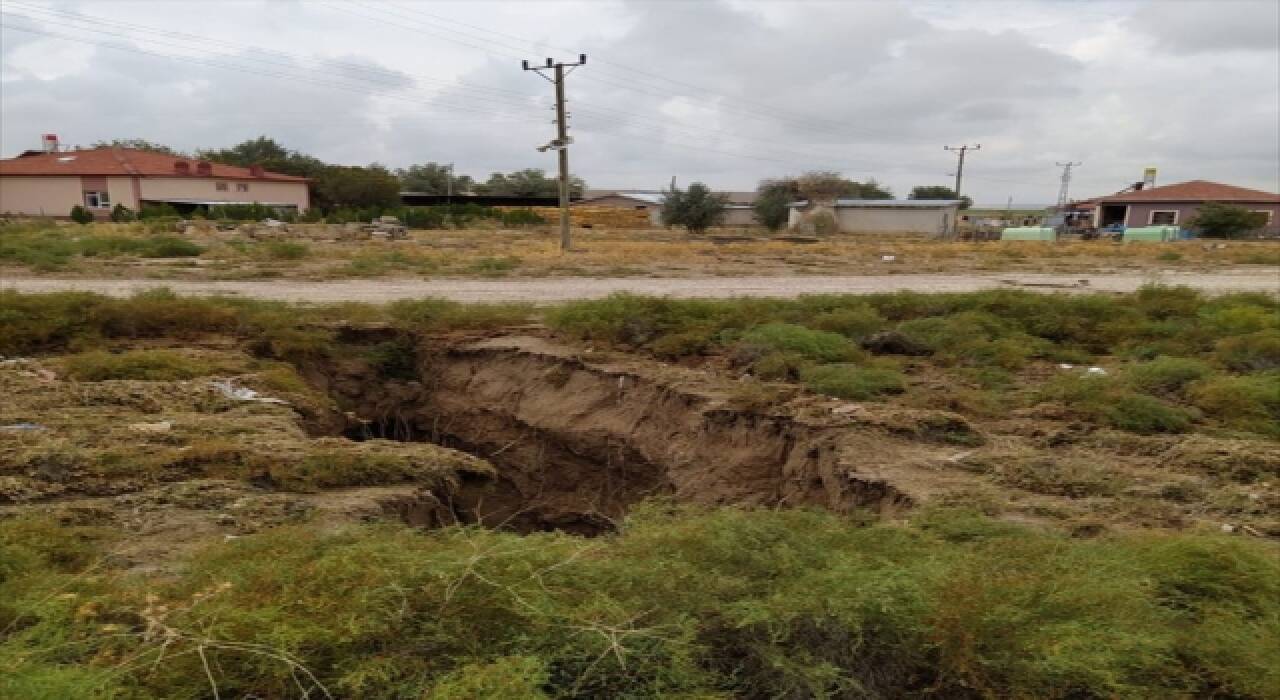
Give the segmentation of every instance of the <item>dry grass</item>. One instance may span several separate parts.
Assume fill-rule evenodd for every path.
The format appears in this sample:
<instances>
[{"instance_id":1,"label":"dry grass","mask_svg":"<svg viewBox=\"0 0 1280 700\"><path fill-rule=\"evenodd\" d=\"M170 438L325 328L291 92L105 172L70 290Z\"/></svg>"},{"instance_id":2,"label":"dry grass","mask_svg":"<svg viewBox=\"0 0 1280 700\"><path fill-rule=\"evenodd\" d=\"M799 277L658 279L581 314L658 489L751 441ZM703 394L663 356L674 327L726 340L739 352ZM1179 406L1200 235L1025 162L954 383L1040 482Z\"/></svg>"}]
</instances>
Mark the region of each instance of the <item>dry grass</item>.
<instances>
[{"instance_id":1,"label":"dry grass","mask_svg":"<svg viewBox=\"0 0 1280 700\"><path fill-rule=\"evenodd\" d=\"M205 228L187 237L205 250L198 258L152 259L126 254L69 257L60 265L35 265L12 259L0 260L18 273L169 279L346 278L441 276L581 276L604 277L646 276L669 277L694 276L1012 272L1084 273L1111 270L1204 270L1246 265L1280 265L1280 242L1181 243L1126 245L1105 241L1057 243L945 242L913 237L891 240L880 237L838 235L816 243L800 243L770 239L762 230L722 229L698 240L677 229L580 229L575 232L575 252L561 253L557 237L548 226L517 230L486 228L412 231L404 241L335 241L332 227L297 225L287 241L256 240L236 231L220 232ZM155 236L140 224L96 224L69 230L77 236L136 239Z\"/></svg>"}]
</instances>

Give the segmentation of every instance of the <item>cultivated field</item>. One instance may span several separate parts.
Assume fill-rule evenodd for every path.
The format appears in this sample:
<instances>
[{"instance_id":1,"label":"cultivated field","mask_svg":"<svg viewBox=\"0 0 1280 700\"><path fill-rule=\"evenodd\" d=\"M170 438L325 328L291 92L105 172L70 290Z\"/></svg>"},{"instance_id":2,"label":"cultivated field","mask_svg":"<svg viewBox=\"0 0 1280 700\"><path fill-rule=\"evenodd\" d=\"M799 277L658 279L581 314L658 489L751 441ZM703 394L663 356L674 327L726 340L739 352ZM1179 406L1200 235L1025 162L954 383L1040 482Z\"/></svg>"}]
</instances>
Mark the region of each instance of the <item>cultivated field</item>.
<instances>
[{"instance_id":1,"label":"cultivated field","mask_svg":"<svg viewBox=\"0 0 1280 700\"><path fill-rule=\"evenodd\" d=\"M253 234L240 230L220 231L207 221L179 232L166 223L57 225L37 221L0 226L0 275L171 280L215 280L510 277L695 278L712 277L1034 273L1067 274L1142 273L1159 270L1197 272L1242 268L1270 273L1280 266L1280 242L1191 242L1125 245L1112 242L1066 242L1059 244L981 242L969 243L843 235L807 242L769 238L761 231L721 230L694 239L678 230L651 229L619 230L581 229L575 231L576 251L564 255L558 248L558 238L546 227L518 229L413 230L405 241L341 240L341 225L294 225L284 234L257 225Z\"/></svg>"},{"instance_id":2,"label":"cultivated field","mask_svg":"<svg viewBox=\"0 0 1280 700\"><path fill-rule=\"evenodd\" d=\"M1048 294L1010 289L960 294L907 293L718 301L618 296L547 307L406 300L390 304L299 304L152 293L121 299L80 293L0 295L0 555L0 697L913 697L1277 697L1280 686L1280 301L1272 294L1207 295L1187 288L1150 286L1131 294Z\"/></svg>"}]
</instances>

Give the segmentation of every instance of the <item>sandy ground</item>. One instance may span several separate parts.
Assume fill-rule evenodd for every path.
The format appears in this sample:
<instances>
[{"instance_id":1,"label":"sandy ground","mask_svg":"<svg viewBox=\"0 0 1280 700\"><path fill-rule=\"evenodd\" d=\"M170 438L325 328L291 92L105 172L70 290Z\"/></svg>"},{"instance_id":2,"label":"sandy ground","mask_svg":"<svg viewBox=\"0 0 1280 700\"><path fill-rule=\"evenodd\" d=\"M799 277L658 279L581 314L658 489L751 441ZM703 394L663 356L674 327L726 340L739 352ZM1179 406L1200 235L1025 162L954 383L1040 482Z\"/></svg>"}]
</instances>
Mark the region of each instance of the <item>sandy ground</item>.
<instances>
[{"instance_id":1,"label":"sandy ground","mask_svg":"<svg viewBox=\"0 0 1280 700\"><path fill-rule=\"evenodd\" d=\"M405 298L437 297L466 302L494 302L521 301L544 303L602 297L615 292L688 298L745 296L778 297L825 293L865 293L907 290L926 292L960 292L1002 287L1046 291L1087 291L1130 292L1147 283L1191 286L1211 293L1256 291L1280 294L1280 268L1256 268L1245 271L1202 272L1165 272L1065 275L1027 274L970 274L964 275L918 274L851 276L762 277L719 277L668 279L638 278L610 278L386 279L328 281L272 280L203 281L128 279L63 279L40 277L13 277L0 279L0 288L32 293L75 290L122 296L162 286L182 295L226 294L265 299L319 302L355 301L376 303Z\"/></svg>"}]
</instances>

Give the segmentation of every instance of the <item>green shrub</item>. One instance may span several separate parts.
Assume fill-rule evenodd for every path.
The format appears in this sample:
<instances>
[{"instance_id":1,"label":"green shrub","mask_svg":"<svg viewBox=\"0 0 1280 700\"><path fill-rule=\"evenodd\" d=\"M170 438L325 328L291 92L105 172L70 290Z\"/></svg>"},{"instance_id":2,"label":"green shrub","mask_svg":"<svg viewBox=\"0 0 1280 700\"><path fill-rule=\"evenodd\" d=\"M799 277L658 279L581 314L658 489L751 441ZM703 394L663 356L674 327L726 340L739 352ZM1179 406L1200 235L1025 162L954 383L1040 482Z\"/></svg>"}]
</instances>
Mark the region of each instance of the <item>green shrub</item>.
<instances>
[{"instance_id":1,"label":"green shrub","mask_svg":"<svg viewBox=\"0 0 1280 700\"><path fill-rule=\"evenodd\" d=\"M206 218L224 220L253 221L261 221L267 219L277 219L281 217L281 213L277 208L255 202L244 204L231 203L215 205L209 208Z\"/></svg>"},{"instance_id":2,"label":"green shrub","mask_svg":"<svg viewBox=\"0 0 1280 700\"><path fill-rule=\"evenodd\" d=\"M801 371L813 363L798 354L778 351L771 351L761 356L750 364L751 374L761 380L790 381L796 381L800 379Z\"/></svg>"},{"instance_id":3,"label":"green shrub","mask_svg":"<svg viewBox=\"0 0 1280 700\"><path fill-rule=\"evenodd\" d=\"M204 248L190 241L172 236L157 236L143 239L138 252L139 256L147 258L164 258L195 257L200 255L204 252Z\"/></svg>"},{"instance_id":4,"label":"green shrub","mask_svg":"<svg viewBox=\"0 0 1280 700\"><path fill-rule=\"evenodd\" d=\"M865 354L843 336L832 332L809 329L802 326L785 323L768 323L749 329L740 336L742 342L773 350L788 352L820 362L837 362L861 359Z\"/></svg>"},{"instance_id":5,"label":"green shrub","mask_svg":"<svg viewBox=\"0 0 1280 700\"><path fill-rule=\"evenodd\" d=\"M512 228L518 228L532 226L539 226L548 223L542 216L530 209L525 208L523 209L514 209L501 212L501 219L503 227Z\"/></svg>"},{"instance_id":6,"label":"green shrub","mask_svg":"<svg viewBox=\"0 0 1280 700\"><path fill-rule=\"evenodd\" d=\"M808 367L800 371L800 378L809 389L818 393L850 400L868 400L887 394L902 393L905 389L905 383L901 374L890 369L867 367L841 363Z\"/></svg>"},{"instance_id":7,"label":"green shrub","mask_svg":"<svg viewBox=\"0 0 1280 700\"><path fill-rule=\"evenodd\" d=\"M1210 416L1242 429L1280 437L1280 373L1275 371L1247 376L1220 376L1202 380L1190 386L1188 393L1193 404Z\"/></svg>"},{"instance_id":8,"label":"green shrub","mask_svg":"<svg viewBox=\"0 0 1280 700\"><path fill-rule=\"evenodd\" d=\"M702 355L713 345L710 331L694 329L687 331L662 336L650 344L649 349L657 357L670 360L691 356Z\"/></svg>"},{"instance_id":9,"label":"green shrub","mask_svg":"<svg viewBox=\"0 0 1280 700\"><path fill-rule=\"evenodd\" d=\"M66 357L63 361L68 376L79 381L129 380L168 381L189 379L218 371L207 364L170 350L134 350L120 353L111 353L103 351L91 351Z\"/></svg>"},{"instance_id":10,"label":"green shrub","mask_svg":"<svg viewBox=\"0 0 1280 700\"><path fill-rule=\"evenodd\" d=\"M815 329L839 333L857 342L885 327L886 321L877 310L868 305L835 309L815 315L807 325Z\"/></svg>"},{"instance_id":11,"label":"green shrub","mask_svg":"<svg viewBox=\"0 0 1280 700\"><path fill-rule=\"evenodd\" d=\"M76 223L83 225L94 222L94 214L82 205L74 205L70 211L70 219Z\"/></svg>"},{"instance_id":12,"label":"green shrub","mask_svg":"<svg viewBox=\"0 0 1280 700\"><path fill-rule=\"evenodd\" d=\"M171 205L167 203L143 203L138 213L138 219L142 220L157 219L161 219L176 220L181 218L180 213Z\"/></svg>"},{"instance_id":13,"label":"green shrub","mask_svg":"<svg viewBox=\"0 0 1280 700\"><path fill-rule=\"evenodd\" d=\"M1215 356L1225 366L1238 371L1248 371L1280 369L1280 329L1267 329L1244 335L1225 338L1216 343Z\"/></svg>"},{"instance_id":14,"label":"green shrub","mask_svg":"<svg viewBox=\"0 0 1280 700\"><path fill-rule=\"evenodd\" d=\"M439 207L407 207L402 212L401 218L406 227L413 229L440 229L445 227L447 211Z\"/></svg>"},{"instance_id":15,"label":"green shrub","mask_svg":"<svg viewBox=\"0 0 1280 700\"><path fill-rule=\"evenodd\" d=\"M1111 426L1119 429L1142 434L1163 433L1179 433L1187 431L1191 425L1191 418L1186 411L1163 402L1153 397L1141 394L1118 394L1110 399L1108 404L1103 410L1103 415Z\"/></svg>"},{"instance_id":16,"label":"green shrub","mask_svg":"<svg viewBox=\"0 0 1280 700\"><path fill-rule=\"evenodd\" d=\"M110 216L111 221L119 223L133 221L137 218L135 213L129 208L119 203L112 208Z\"/></svg>"},{"instance_id":17,"label":"green shrub","mask_svg":"<svg viewBox=\"0 0 1280 700\"><path fill-rule=\"evenodd\" d=\"M1187 358L1161 356L1151 361L1132 365L1125 369L1124 377L1129 384L1141 392L1161 394L1177 394L1189 383L1207 376L1213 371L1207 364L1198 360Z\"/></svg>"}]
</instances>

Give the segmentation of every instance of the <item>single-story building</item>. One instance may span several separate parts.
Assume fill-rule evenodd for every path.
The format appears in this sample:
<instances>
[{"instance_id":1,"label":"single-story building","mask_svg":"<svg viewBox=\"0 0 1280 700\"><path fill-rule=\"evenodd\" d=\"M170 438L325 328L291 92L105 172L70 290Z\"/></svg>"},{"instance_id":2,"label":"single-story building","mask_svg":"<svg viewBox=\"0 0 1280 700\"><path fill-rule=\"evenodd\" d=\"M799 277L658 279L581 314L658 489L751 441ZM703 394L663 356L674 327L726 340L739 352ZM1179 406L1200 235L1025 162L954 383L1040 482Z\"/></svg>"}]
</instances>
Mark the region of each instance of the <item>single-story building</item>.
<instances>
[{"instance_id":1,"label":"single-story building","mask_svg":"<svg viewBox=\"0 0 1280 700\"><path fill-rule=\"evenodd\" d=\"M0 214L68 217L73 206L82 205L99 218L107 218L115 205L121 204L135 211L148 204L170 204L181 211L199 206L255 203L304 213L309 207L308 183L305 178L269 172L257 166L244 168L150 151L108 147L104 148L64 151L31 151L17 157L0 161Z\"/></svg>"},{"instance_id":2,"label":"single-story building","mask_svg":"<svg viewBox=\"0 0 1280 700\"><path fill-rule=\"evenodd\" d=\"M876 199L837 199L832 203L823 205L804 200L790 204L789 227L796 228L820 209L829 209L835 218L839 231L850 233L903 233L941 236L952 233L962 200L898 200Z\"/></svg>"},{"instance_id":3,"label":"single-story building","mask_svg":"<svg viewBox=\"0 0 1280 700\"><path fill-rule=\"evenodd\" d=\"M1150 188L1139 189L1093 199L1093 226L1097 228L1169 225L1186 228L1204 203L1214 202L1236 205L1268 214L1268 221L1262 232L1271 235L1280 234L1280 195L1268 192L1201 180L1186 182Z\"/></svg>"},{"instance_id":4,"label":"single-story building","mask_svg":"<svg viewBox=\"0 0 1280 700\"><path fill-rule=\"evenodd\" d=\"M656 190L588 190L582 199L573 203L577 205L603 207L628 208L647 211L652 226L663 226L661 212L664 192ZM716 193L725 197L726 201L725 217L721 225L728 227L742 227L758 225L753 206L758 193L745 191L725 191Z\"/></svg>"}]
</instances>

